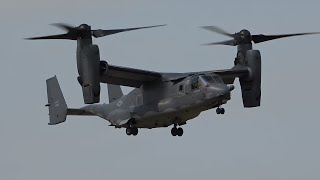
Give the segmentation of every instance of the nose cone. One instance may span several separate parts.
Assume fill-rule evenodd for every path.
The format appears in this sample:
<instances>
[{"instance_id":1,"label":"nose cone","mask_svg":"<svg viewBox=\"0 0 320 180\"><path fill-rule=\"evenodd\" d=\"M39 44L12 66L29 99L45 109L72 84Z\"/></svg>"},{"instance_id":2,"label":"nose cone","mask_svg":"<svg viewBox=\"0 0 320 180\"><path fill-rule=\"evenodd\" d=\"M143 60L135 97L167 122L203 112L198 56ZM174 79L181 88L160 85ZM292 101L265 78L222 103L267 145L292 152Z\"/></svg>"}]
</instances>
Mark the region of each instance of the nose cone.
<instances>
[{"instance_id":1,"label":"nose cone","mask_svg":"<svg viewBox=\"0 0 320 180\"><path fill-rule=\"evenodd\" d=\"M214 85L213 85L206 87L206 99L219 98L219 97L230 96L230 94L231 90L233 89L224 84L216 84Z\"/></svg>"}]
</instances>

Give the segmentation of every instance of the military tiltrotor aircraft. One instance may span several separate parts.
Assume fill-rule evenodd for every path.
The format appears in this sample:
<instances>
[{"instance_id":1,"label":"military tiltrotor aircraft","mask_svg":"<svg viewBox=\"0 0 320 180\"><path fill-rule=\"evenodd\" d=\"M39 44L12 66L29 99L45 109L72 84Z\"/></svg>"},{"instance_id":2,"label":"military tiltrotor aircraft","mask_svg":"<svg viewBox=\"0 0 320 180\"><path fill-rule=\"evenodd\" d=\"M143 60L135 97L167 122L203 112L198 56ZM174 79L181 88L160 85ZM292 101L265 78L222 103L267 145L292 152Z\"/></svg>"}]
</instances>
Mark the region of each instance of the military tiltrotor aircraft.
<instances>
[{"instance_id":1,"label":"military tiltrotor aircraft","mask_svg":"<svg viewBox=\"0 0 320 180\"><path fill-rule=\"evenodd\" d=\"M235 78L239 78L242 94L243 106L247 108L260 106L261 96L261 56L259 50L252 50L252 42L259 43L279 38L311 34L318 34L316 33L308 33L277 35L251 35L248 30L242 30L236 34L231 34L217 27L211 26L202 27L208 30L228 36L232 38L231 40L215 43L207 44L212 45L219 44L237 46L237 55L234 62L234 66L230 69L181 73L163 73L111 65L100 59L99 50L98 46L92 43L92 36L99 37L132 30L154 27L154 26L124 29L106 30L91 30L90 26L83 24L78 27L73 27L63 24L54 24L68 31L64 34L49 36L29 38L33 40L40 39L65 39L77 41L77 66L79 75L78 80L82 88L83 96L85 104L90 104L78 109L72 108L68 108L57 80L56 75L46 81L47 87L48 102L50 125L55 125L66 121L66 115L98 116L108 121L116 128L126 128L126 135L138 135L138 128L150 128L166 127L173 125L171 132L172 136L183 136L183 130L180 126L186 124L186 122L198 116L201 112L215 108L217 114L225 114L225 109L220 107L231 99L230 93L234 88L233 83ZM100 102L100 83L106 83L108 87L109 104L95 104ZM126 95L123 95L120 86L126 86L136 88Z\"/></svg>"}]
</instances>

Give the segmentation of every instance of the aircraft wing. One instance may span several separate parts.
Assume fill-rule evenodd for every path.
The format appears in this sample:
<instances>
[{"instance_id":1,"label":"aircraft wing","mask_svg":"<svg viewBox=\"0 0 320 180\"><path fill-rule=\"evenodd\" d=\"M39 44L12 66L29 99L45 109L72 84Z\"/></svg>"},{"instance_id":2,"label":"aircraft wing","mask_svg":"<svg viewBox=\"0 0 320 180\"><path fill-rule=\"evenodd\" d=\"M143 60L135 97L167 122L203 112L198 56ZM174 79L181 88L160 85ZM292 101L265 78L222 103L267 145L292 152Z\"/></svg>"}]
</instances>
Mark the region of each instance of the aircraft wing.
<instances>
[{"instance_id":1,"label":"aircraft wing","mask_svg":"<svg viewBox=\"0 0 320 180\"><path fill-rule=\"evenodd\" d=\"M139 87L144 83L160 80L162 79L162 77L161 73L156 72L137 69L132 68L124 67L109 65L107 70L100 76L100 82L105 83L111 84L118 85L133 87Z\"/></svg>"},{"instance_id":2,"label":"aircraft wing","mask_svg":"<svg viewBox=\"0 0 320 180\"><path fill-rule=\"evenodd\" d=\"M223 70L217 70L209 72L212 73L219 75L226 84L233 84L234 81L236 77L241 77L245 76L249 74L249 71L247 67L237 66L233 67L235 68Z\"/></svg>"},{"instance_id":3,"label":"aircraft wing","mask_svg":"<svg viewBox=\"0 0 320 180\"><path fill-rule=\"evenodd\" d=\"M118 66L109 65L107 71L100 75L100 82L105 83L139 88L142 84L150 82L159 81L177 81L193 75L210 74L216 74L220 76L226 84L233 84L235 77L242 77L248 75L249 71L248 68L241 66L236 66L230 69L221 70L205 71L196 72L182 73L161 73L157 72L131 68Z\"/></svg>"},{"instance_id":4,"label":"aircraft wing","mask_svg":"<svg viewBox=\"0 0 320 180\"><path fill-rule=\"evenodd\" d=\"M196 72L182 73L163 73L163 78L161 78L165 81L174 81L186 78L187 77L195 75L215 74L219 75L226 84L233 84L235 78L237 77L241 77L245 76L249 74L249 71L247 67L239 66L239 65L229 69L221 70L203 71Z\"/></svg>"}]
</instances>

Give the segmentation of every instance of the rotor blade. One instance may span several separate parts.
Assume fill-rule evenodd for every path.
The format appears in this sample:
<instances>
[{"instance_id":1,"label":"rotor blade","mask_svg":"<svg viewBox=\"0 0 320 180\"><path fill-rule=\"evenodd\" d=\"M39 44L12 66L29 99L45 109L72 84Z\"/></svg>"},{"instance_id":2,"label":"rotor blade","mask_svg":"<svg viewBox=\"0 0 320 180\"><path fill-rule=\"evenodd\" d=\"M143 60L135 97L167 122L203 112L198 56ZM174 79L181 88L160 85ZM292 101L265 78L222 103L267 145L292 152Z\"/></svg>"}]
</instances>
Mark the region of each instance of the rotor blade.
<instances>
[{"instance_id":1,"label":"rotor blade","mask_svg":"<svg viewBox=\"0 0 320 180\"><path fill-rule=\"evenodd\" d=\"M287 37L298 36L307 35L316 34L320 34L320 32L312 32L310 33L303 33L291 34L275 35L262 35L264 34L256 35L252 35L252 41L257 44L258 43L259 43L271 40Z\"/></svg>"},{"instance_id":2,"label":"rotor blade","mask_svg":"<svg viewBox=\"0 0 320 180\"><path fill-rule=\"evenodd\" d=\"M47 36L36 37L26 38L28 40L38 40L53 39L68 39L73 40L73 39L70 35L66 33L66 34L55 35Z\"/></svg>"},{"instance_id":3,"label":"rotor blade","mask_svg":"<svg viewBox=\"0 0 320 180\"><path fill-rule=\"evenodd\" d=\"M234 35L229 33L222 29L216 26L203 26L202 28L216 33L224 35L231 37L235 38L234 37Z\"/></svg>"},{"instance_id":4,"label":"rotor blade","mask_svg":"<svg viewBox=\"0 0 320 180\"><path fill-rule=\"evenodd\" d=\"M223 45L236 46L237 45L237 41L234 39L233 40L229 40L225 41L217 42L205 44L203 45Z\"/></svg>"},{"instance_id":5,"label":"rotor blade","mask_svg":"<svg viewBox=\"0 0 320 180\"><path fill-rule=\"evenodd\" d=\"M143 29L156 27L165 26L165 24L163 25L150 26L142 27L133 28L121 29L105 30L97 29L99 30L94 30L92 31L92 35L96 38L102 37L105 36L114 34L122 32L130 31L134 30Z\"/></svg>"},{"instance_id":6,"label":"rotor blade","mask_svg":"<svg viewBox=\"0 0 320 180\"><path fill-rule=\"evenodd\" d=\"M75 27L73 27L69 25L62 23L54 23L50 25L52 25L58 27L67 31L70 31L75 30Z\"/></svg>"}]
</instances>

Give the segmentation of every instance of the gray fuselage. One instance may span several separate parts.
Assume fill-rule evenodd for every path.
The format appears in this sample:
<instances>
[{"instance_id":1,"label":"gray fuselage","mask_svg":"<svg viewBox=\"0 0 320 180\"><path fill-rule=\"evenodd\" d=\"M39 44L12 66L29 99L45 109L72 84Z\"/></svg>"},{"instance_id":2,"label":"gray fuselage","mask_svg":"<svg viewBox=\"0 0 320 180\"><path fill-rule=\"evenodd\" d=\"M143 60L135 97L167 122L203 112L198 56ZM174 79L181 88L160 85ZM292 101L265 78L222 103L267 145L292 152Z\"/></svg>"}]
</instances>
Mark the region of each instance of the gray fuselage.
<instances>
[{"instance_id":1,"label":"gray fuselage","mask_svg":"<svg viewBox=\"0 0 320 180\"><path fill-rule=\"evenodd\" d=\"M196 117L203 111L220 106L230 100L230 92L233 88L226 86L218 75L210 74L212 75L197 75L186 78L178 82L159 82L141 85L142 87L134 89L128 94L123 96L119 99L109 104L99 104L89 105L81 108L109 121L114 127L126 127L131 124L138 128L146 128L167 127L173 124L182 125L187 121Z\"/></svg>"}]
</instances>

